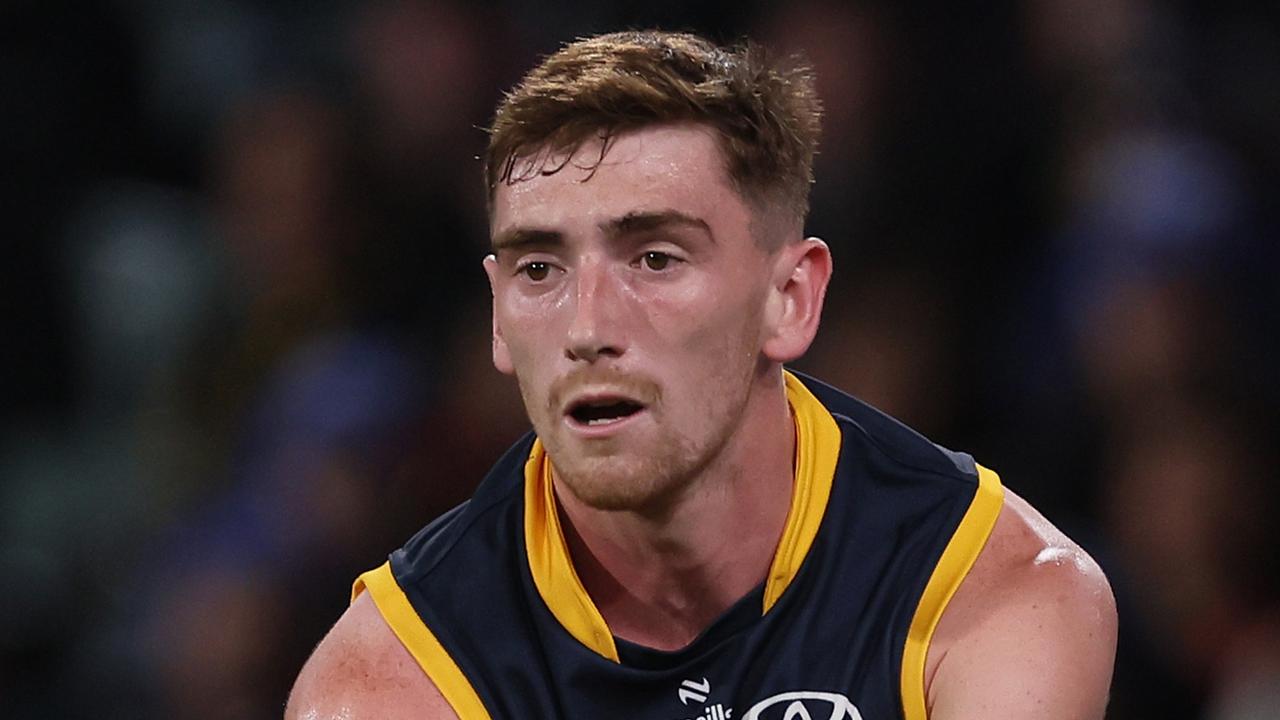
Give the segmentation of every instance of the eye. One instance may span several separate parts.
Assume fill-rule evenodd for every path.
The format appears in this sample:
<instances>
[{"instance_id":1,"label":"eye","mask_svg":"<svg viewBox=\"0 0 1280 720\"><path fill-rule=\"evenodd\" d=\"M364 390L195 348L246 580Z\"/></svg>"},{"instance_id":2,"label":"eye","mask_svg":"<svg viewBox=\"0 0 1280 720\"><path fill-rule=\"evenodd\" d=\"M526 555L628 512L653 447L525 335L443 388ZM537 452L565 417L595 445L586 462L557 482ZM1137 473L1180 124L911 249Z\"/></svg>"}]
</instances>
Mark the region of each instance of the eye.
<instances>
[{"instance_id":1,"label":"eye","mask_svg":"<svg viewBox=\"0 0 1280 720\"><path fill-rule=\"evenodd\" d=\"M525 264L519 268L518 272L527 276L531 281L540 282L546 279L549 275L552 267L546 262L535 261Z\"/></svg>"},{"instance_id":2,"label":"eye","mask_svg":"<svg viewBox=\"0 0 1280 720\"><path fill-rule=\"evenodd\" d=\"M667 269L674 257L665 253L655 251L651 251L646 253L642 256L641 261L646 269L653 271L661 271Z\"/></svg>"}]
</instances>

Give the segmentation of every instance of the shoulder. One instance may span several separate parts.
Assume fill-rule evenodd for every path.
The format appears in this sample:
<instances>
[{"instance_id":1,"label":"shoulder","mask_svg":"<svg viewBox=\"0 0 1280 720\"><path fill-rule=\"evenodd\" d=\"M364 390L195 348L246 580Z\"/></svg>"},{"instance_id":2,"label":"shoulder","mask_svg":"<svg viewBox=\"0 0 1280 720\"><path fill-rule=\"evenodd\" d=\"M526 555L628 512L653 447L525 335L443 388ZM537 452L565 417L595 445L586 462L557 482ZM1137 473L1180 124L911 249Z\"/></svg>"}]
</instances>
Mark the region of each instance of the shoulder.
<instances>
[{"instance_id":1,"label":"shoulder","mask_svg":"<svg viewBox=\"0 0 1280 720\"><path fill-rule=\"evenodd\" d=\"M1102 718L1114 661L1117 625L1115 602L1108 582L1099 564L1023 499L1006 490L1004 505L985 547L941 618L930 647L926 675L928 704L934 717Z\"/></svg>"},{"instance_id":2,"label":"shoulder","mask_svg":"<svg viewBox=\"0 0 1280 720\"><path fill-rule=\"evenodd\" d=\"M366 592L359 595L319 645L303 668L293 688L285 715L286 720L358 720L367 719L390 720L450 720L456 717L450 706L391 630Z\"/></svg>"}]
</instances>

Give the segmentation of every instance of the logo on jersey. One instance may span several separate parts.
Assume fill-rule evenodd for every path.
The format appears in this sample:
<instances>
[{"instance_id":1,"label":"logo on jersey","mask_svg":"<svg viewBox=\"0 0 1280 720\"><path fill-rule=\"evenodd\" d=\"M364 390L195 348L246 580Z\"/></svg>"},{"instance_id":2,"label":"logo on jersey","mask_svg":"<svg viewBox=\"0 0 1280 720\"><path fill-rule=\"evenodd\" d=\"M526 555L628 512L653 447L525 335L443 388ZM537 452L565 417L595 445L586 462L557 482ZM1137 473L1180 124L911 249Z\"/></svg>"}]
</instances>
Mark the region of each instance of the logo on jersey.
<instances>
[{"instance_id":1,"label":"logo on jersey","mask_svg":"<svg viewBox=\"0 0 1280 720\"><path fill-rule=\"evenodd\" d=\"M681 684L678 694L681 703L687 705L692 701L700 704L706 702L710 692L710 683L704 676L700 683L690 680L684 680Z\"/></svg>"},{"instance_id":2,"label":"logo on jersey","mask_svg":"<svg viewBox=\"0 0 1280 720\"><path fill-rule=\"evenodd\" d=\"M741 720L864 720L856 707L844 694L821 691L791 691L777 694L755 703ZM733 720L734 710L718 702L707 707L706 702L710 696L711 685L705 676L699 681L683 680L678 690L678 696L682 704L689 705L690 701L704 705L700 715L685 720Z\"/></svg>"},{"instance_id":3,"label":"logo on jersey","mask_svg":"<svg viewBox=\"0 0 1280 720\"><path fill-rule=\"evenodd\" d=\"M794 691L777 694L761 701L752 706L742 720L862 720L861 714L847 697L839 693L812 691Z\"/></svg>"},{"instance_id":4,"label":"logo on jersey","mask_svg":"<svg viewBox=\"0 0 1280 720\"><path fill-rule=\"evenodd\" d=\"M701 681L683 680L678 690L678 696L682 704L689 705L690 701L704 705L700 715L685 720L731 720L733 716L733 708L728 708L718 702L709 706L705 705L710 695L711 687L707 678L703 677Z\"/></svg>"}]
</instances>

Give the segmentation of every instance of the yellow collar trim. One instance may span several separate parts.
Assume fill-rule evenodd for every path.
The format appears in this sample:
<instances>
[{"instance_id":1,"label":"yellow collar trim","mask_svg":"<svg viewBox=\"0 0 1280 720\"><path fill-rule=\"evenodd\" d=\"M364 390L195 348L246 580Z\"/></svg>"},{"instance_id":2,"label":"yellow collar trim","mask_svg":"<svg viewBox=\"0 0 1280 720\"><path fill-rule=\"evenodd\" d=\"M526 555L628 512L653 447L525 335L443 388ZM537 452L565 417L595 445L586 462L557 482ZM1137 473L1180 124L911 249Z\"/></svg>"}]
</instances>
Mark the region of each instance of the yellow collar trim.
<instances>
[{"instance_id":1,"label":"yellow collar trim","mask_svg":"<svg viewBox=\"0 0 1280 720\"><path fill-rule=\"evenodd\" d=\"M795 479L790 509L766 583L763 601L763 612L767 612L778 600L796 575L816 536L828 503L841 444L840 431L833 417L815 396L793 374L786 372L784 377L796 431L795 458Z\"/></svg>"},{"instance_id":2,"label":"yellow collar trim","mask_svg":"<svg viewBox=\"0 0 1280 720\"><path fill-rule=\"evenodd\" d=\"M525 467L525 517L524 532L530 569L539 594L560 623L575 639L607 659L620 662L613 636L602 616L585 590L572 564L560 522L554 493L550 462L540 441L536 439Z\"/></svg>"},{"instance_id":3,"label":"yellow collar trim","mask_svg":"<svg viewBox=\"0 0 1280 720\"><path fill-rule=\"evenodd\" d=\"M785 384L796 432L795 480L788 517L766 580L762 612L767 612L778 600L794 578L814 541L829 499L841 441L839 427L821 402L792 374L784 371ZM618 662L619 658L612 633L583 586L572 564L559 519L552 481L551 464L539 439L534 444L525 466L525 537L531 574L541 597L563 627L579 642L606 658Z\"/></svg>"}]
</instances>

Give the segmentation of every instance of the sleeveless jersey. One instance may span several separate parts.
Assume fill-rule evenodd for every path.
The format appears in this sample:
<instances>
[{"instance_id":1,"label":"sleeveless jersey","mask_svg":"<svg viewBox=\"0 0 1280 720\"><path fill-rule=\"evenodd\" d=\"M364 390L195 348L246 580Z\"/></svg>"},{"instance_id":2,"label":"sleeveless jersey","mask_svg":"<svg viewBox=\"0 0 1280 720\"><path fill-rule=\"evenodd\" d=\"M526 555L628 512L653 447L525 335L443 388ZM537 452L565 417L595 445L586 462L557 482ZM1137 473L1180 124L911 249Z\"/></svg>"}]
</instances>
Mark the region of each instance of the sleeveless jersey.
<instances>
[{"instance_id":1,"label":"sleeveless jersey","mask_svg":"<svg viewBox=\"0 0 1280 720\"><path fill-rule=\"evenodd\" d=\"M796 431L795 477L790 511L767 578L685 648L672 652L657 651L614 638L575 574L558 520L546 452L531 434L504 455L468 502L429 524L382 566L358 578L354 593L368 591L385 620L462 719L671 720L925 720L924 669L930 638L945 606L981 551L1004 501L998 477L965 455L942 449L882 413L826 385L788 372L785 380Z\"/></svg>"}]
</instances>

